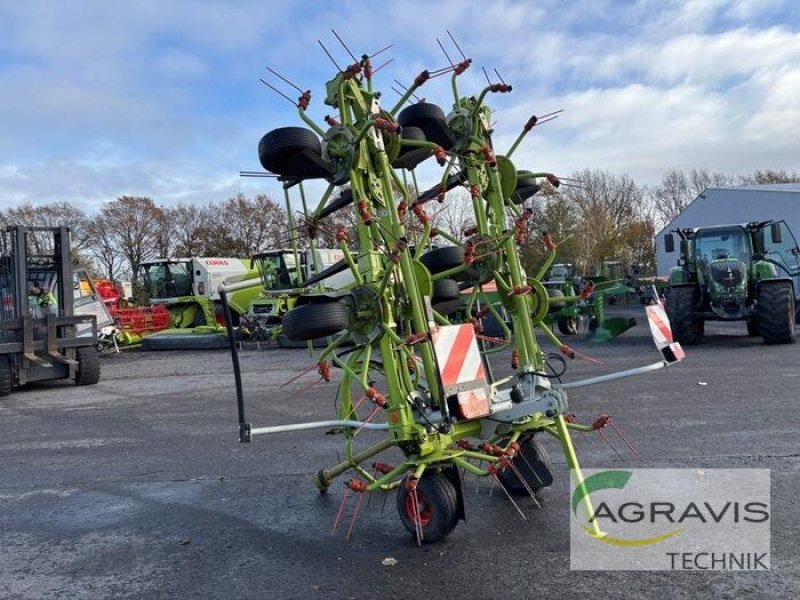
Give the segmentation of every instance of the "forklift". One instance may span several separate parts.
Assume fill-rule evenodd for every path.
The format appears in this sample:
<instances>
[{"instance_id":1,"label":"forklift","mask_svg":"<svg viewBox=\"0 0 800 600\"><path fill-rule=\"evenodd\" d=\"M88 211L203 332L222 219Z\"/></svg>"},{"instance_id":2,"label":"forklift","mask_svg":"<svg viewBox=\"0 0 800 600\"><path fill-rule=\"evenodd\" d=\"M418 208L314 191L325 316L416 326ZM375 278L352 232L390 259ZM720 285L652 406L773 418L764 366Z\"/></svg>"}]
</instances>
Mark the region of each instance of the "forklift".
<instances>
[{"instance_id":1,"label":"forklift","mask_svg":"<svg viewBox=\"0 0 800 600\"><path fill-rule=\"evenodd\" d=\"M90 385L99 382L100 364L97 349L97 317L93 314L75 314L74 287L80 283L74 278L72 263L70 229L66 227L29 227L13 225L0 232L0 343L0 397L9 395L13 389L33 382L63 379L73 379L77 385ZM45 305L39 293L49 295ZM31 290L42 290L32 295Z\"/></svg>"}]
</instances>

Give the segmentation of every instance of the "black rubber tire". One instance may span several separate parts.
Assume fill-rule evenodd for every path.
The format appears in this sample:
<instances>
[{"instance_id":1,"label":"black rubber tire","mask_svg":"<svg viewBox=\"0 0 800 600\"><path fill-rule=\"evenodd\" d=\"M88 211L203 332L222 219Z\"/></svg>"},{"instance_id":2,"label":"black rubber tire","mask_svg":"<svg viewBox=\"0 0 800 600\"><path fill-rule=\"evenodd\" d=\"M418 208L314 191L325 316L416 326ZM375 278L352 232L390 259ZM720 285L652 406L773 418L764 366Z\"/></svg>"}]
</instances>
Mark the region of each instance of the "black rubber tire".
<instances>
[{"instance_id":1,"label":"black rubber tire","mask_svg":"<svg viewBox=\"0 0 800 600\"><path fill-rule=\"evenodd\" d=\"M692 317L696 300L696 292L695 287L671 287L666 289L666 311L672 328L674 340L685 345L698 345L703 337L704 321Z\"/></svg>"},{"instance_id":2,"label":"black rubber tire","mask_svg":"<svg viewBox=\"0 0 800 600\"><path fill-rule=\"evenodd\" d=\"M761 335L760 330L760 325L757 316L752 316L747 319L747 328L748 336L753 337L757 337Z\"/></svg>"},{"instance_id":3,"label":"black rubber tire","mask_svg":"<svg viewBox=\"0 0 800 600\"><path fill-rule=\"evenodd\" d=\"M322 145L316 133L304 127L280 127L265 134L258 143L258 160L266 170L277 175L298 175L305 174L309 177L320 177L326 174L312 164L304 165L290 164L296 162L301 153L310 153L321 161L322 157Z\"/></svg>"},{"instance_id":4,"label":"black rubber tire","mask_svg":"<svg viewBox=\"0 0 800 600\"><path fill-rule=\"evenodd\" d=\"M315 132L302 127L283 127L271 131L264 135L259 142L258 149L259 161L266 170L279 175L283 174L290 160L305 149L321 155L321 143Z\"/></svg>"},{"instance_id":5,"label":"black rubber tire","mask_svg":"<svg viewBox=\"0 0 800 600\"><path fill-rule=\"evenodd\" d=\"M0 356L0 397L4 397L10 395L12 387L11 369L9 361L6 356Z\"/></svg>"},{"instance_id":6,"label":"black rubber tire","mask_svg":"<svg viewBox=\"0 0 800 600\"><path fill-rule=\"evenodd\" d=\"M500 482L510 494L521 496L530 494L519 477L521 476L538 501L542 500L544 488L550 486L553 480L552 473L552 466L546 449L533 435L520 442L520 449L518 454L512 459L512 463L518 473L510 467L502 470L498 475Z\"/></svg>"},{"instance_id":7,"label":"black rubber tire","mask_svg":"<svg viewBox=\"0 0 800 600\"><path fill-rule=\"evenodd\" d=\"M393 168L412 170L421 163L432 156L433 154L430 148L420 148L409 146L402 146L397 157L392 163ZM425 141L426 139L424 131L417 127L410 126L402 128L402 139L421 141Z\"/></svg>"},{"instance_id":8,"label":"black rubber tire","mask_svg":"<svg viewBox=\"0 0 800 600\"><path fill-rule=\"evenodd\" d=\"M431 250L420 257L420 261L433 275L462 265L464 264L464 248L461 246L448 246L446 247L438 248Z\"/></svg>"},{"instance_id":9,"label":"black rubber tire","mask_svg":"<svg viewBox=\"0 0 800 600\"><path fill-rule=\"evenodd\" d=\"M453 146L455 139L446 122L445 114L439 106L431 103L421 102L406 107L397 116L398 123L404 128L409 127L417 127L423 131L427 140L436 144L447 150Z\"/></svg>"},{"instance_id":10,"label":"black rubber tire","mask_svg":"<svg viewBox=\"0 0 800 600\"><path fill-rule=\"evenodd\" d=\"M99 355L95 347L91 346L77 348L76 355L78 363L78 368L75 377L75 383L78 385L93 385L99 382L101 369Z\"/></svg>"},{"instance_id":11,"label":"black rubber tire","mask_svg":"<svg viewBox=\"0 0 800 600\"><path fill-rule=\"evenodd\" d=\"M513 204L518 205L523 203L537 193L541 189L535 178L529 177L518 177L517 184L510 198Z\"/></svg>"},{"instance_id":12,"label":"black rubber tire","mask_svg":"<svg viewBox=\"0 0 800 600\"><path fill-rule=\"evenodd\" d=\"M765 282L760 285L757 298L757 316L759 323L760 334L767 345L795 343L795 304L791 282L778 282Z\"/></svg>"},{"instance_id":13,"label":"black rubber tire","mask_svg":"<svg viewBox=\"0 0 800 600\"><path fill-rule=\"evenodd\" d=\"M144 337L142 344L142 350L161 350L165 351L176 350L204 350L227 349L231 346L226 335L215 333L194 334L187 331L187 334L157 334Z\"/></svg>"},{"instance_id":14,"label":"black rubber tire","mask_svg":"<svg viewBox=\"0 0 800 600\"><path fill-rule=\"evenodd\" d=\"M574 317L562 317L558 319L557 324L559 330L561 334L566 335L577 335L577 319Z\"/></svg>"},{"instance_id":15,"label":"black rubber tire","mask_svg":"<svg viewBox=\"0 0 800 600\"><path fill-rule=\"evenodd\" d=\"M418 481L416 494L418 504L415 515L413 497L406 486L407 478L403 479L397 491L397 507L402 523L411 534L415 536L417 531L416 522L420 524L423 543L434 543L444 538L454 529L458 522L458 511L457 492L453 484L443 473L427 473Z\"/></svg>"},{"instance_id":16,"label":"black rubber tire","mask_svg":"<svg viewBox=\"0 0 800 600\"><path fill-rule=\"evenodd\" d=\"M449 302L447 301L459 300L461 296L461 292L458 285L458 282L452 279L446 278L434 281L433 288L432 303Z\"/></svg>"},{"instance_id":17,"label":"black rubber tire","mask_svg":"<svg viewBox=\"0 0 800 600\"><path fill-rule=\"evenodd\" d=\"M289 340L298 341L305 341L330 336L350 327L350 308L342 302L330 302L328 303L315 303L298 306L289 311L282 320L282 332Z\"/></svg>"}]
</instances>

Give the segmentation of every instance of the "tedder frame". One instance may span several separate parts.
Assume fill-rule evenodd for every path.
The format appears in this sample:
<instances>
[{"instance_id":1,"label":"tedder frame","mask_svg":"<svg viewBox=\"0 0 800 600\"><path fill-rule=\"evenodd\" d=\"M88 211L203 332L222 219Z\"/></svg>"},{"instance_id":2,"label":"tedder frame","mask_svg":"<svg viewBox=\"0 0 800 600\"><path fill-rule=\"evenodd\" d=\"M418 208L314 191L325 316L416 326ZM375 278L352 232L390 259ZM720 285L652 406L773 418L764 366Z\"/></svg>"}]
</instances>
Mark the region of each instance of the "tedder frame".
<instances>
[{"instance_id":1,"label":"tedder frame","mask_svg":"<svg viewBox=\"0 0 800 600\"><path fill-rule=\"evenodd\" d=\"M459 94L459 78L472 64L462 53L463 61L433 72L423 71L389 110L381 107L381 94L373 88L372 56L364 55L327 82L325 103L338 112L325 130L307 115L311 92L303 91L297 103L299 115L308 128L280 128L266 134L259 145L261 165L278 176L286 191L307 179L322 178L330 183L314 211L307 210L303 193L304 220L315 225L334 208L354 211L356 238L340 226L337 236L354 283L336 292L303 296L283 320L284 334L298 341L330 336L315 365L322 380L331 381L333 367L341 371L335 420L260 427L247 422L236 343L230 337L238 403L240 443L256 435L319 428L333 429L343 437L343 460L316 473L315 484L323 492L346 471L354 474L345 489L360 493L397 490L398 511L405 527L421 542L433 542L449 534L465 513L462 474L493 478L508 494L528 494L535 499L552 480L545 451L534 435L545 432L557 439L579 486L583 479L570 432L591 432L607 424L606 414L589 424L579 424L568 410L567 389L653 371L683 357L680 347L670 339L668 322L660 306L651 307L659 335L654 337L663 356L652 364L587 380L561 383L567 359L577 354L559 340L546 323L549 293L541 282L556 256L557 244L545 231L539 236L548 256L536 274L527 274L520 260L520 247L529 243L532 211L525 205L543 180L559 182L553 174L517 170L510 158L531 129L556 115L529 119L505 156L494 153L488 95L512 92L510 84L489 82L475 97ZM468 191L475 222L462 242L450 233L436 230L424 207L429 201L444 201L449 190L460 187ZM422 102L405 106L412 94L430 78L451 73L453 108L448 116L436 105ZM420 194L414 167L433 156L442 168L439 182ZM436 306L471 287L463 322L453 323ZM487 356L509 349L514 375L495 380ZM503 338L482 336L482 319L492 314L502 326ZM385 438L365 447L357 444L361 429L385 431ZM399 449L404 458L393 466L373 459L391 447ZM544 353L537 330L562 353ZM491 283L500 302L487 301L482 288ZM331 201L334 188L349 184L349 193ZM587 524L593 535L603 536L595 520ZM220 288L222 300L236 288L236 284ZM430 241L437 236L452 245L434 247ZM511 317L508 326L499 311Z\"/></svg>"}]
</instances>

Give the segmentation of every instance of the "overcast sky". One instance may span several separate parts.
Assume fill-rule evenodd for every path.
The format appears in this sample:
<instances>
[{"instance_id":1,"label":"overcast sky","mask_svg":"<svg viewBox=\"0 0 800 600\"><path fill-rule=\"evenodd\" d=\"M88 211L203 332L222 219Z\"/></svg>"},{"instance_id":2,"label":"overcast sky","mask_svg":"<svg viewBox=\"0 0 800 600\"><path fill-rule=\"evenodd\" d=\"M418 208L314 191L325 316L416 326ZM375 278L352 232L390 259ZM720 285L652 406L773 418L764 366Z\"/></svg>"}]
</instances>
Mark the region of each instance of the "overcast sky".
<instances>
[{"instance_id":1,"label":"overcast sky","mask_svg":"<svg viewBox=\"0 0 800 600\"><path fill-rule=\"evenodd\" d=\"M422 69L440 68L447 63L435 40L442 39L452 57L459 56L446 34L448 29L475 64L462 79L461 92L479 91L484 82L480 67L498 70L514 92L490 97L496 120L495 147L502 152L530 116L564 108L562 117L535 130L513 157L518 167L566 174L589 167L625 174L644 184L656 184L668 168L701 168L743 174L765 168L800 171L800 6L797 0L600 1L372 1L305 2L168 0L104 1L0 0L0 207L65 200L90 212L122 195L146 195L161 203L220 201L236 193L283 195L274 180L239 178L239 169L258 169L257 143L272 128L300 124L293 106L257 81L263 77L293 97L296 92L264 70L270 66L313 94L309 115L320 121L329 111L322 103L324 84L336 71L317 43L321 40L341 66L352 62L330 31L334 28L357 56L394 44L374 61L393 60L374 77L389 106L396 101L392 80L409 84ZM452 101L448 77L429 81L418 94L449 109Z\"/></svg>"}]
</instances>

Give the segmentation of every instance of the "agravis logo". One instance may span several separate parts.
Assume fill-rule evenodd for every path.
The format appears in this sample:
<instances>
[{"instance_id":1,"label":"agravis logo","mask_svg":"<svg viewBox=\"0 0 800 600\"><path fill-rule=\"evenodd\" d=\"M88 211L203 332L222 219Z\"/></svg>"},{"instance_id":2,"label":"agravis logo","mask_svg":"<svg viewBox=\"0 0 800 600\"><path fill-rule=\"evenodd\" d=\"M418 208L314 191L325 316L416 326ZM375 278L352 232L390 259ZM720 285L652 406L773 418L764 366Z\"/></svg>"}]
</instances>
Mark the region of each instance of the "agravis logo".
<instances>
[{"instance_id":1,"label":"agravis logo","mask_svg":"<svg viewBox=\"0 0 800 600\"><path fill-rule=\"evenodd\" d=\"M601 531L598 535L598 519L610 514L613 521L613 512L609 512L608 504L602 503L595 510L591 500L592 493L608 489L624 489L632 475L632 471L616 470L609 470L592 475L577 485L572 495L571 503L572 511L576 518L580 519L579 509L583 507L588 516L587 523L594 523L595 527L582 523L581 527L587 534L604 543L619 546L645 546L659 543L680 533L682 528L677 528L659 535L645 538L627 539L616 537Z\"/></svg>"},{"instance_id":2,"label":"agravis logo","mask_svg":"<svg viewBox=\"0 0 800 600\"><path fill-rule=\"evenodd\" d=\"M573 470L570 494L570 567L577 570L765 570L770 568L770 472L765 469L587 469L581 478Z\"/></svg>"}]
</instances>

